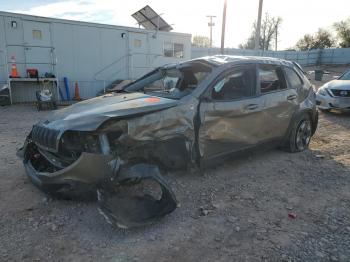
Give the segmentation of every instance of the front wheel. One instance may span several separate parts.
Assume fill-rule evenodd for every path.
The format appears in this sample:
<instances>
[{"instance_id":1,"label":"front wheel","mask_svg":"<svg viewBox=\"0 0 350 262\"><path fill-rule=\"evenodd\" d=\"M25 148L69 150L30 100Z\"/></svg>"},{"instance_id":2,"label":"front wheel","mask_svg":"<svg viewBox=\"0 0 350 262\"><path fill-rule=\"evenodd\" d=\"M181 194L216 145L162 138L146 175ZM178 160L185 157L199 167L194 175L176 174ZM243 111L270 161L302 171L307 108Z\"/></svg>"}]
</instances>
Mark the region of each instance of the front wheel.
<instances>
[{"instance_id":1,"label":"front wheel","mask_svg":"<svg viewBox=\"0 0 350 262\"><path fill-rule=\"evenodd\" d=\"M300 152L306 150L308 147L311 139L312 133L312 126L310 118L307 114L304 114L296 120L293 124L290 131L289 136L286 142L285 149L290 152Z\"/></svg>"}]
</instances>

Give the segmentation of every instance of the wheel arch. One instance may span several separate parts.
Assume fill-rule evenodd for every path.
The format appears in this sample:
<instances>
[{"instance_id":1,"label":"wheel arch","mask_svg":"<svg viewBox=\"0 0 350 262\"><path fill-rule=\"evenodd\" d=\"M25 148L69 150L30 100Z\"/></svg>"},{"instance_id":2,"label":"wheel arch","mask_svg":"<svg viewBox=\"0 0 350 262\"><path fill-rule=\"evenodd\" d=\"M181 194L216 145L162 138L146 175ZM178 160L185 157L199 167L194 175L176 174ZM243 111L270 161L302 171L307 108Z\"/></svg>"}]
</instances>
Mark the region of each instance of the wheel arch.
<instances>
[{"instance_id":1,"label":"wheel arch","mask_svg":"<svg viewBox=\"0 0 350 262\"><path fill-rule=\"evenodd\" d=\"M317 109L315 115L314 114L313 110L309 108L306 108L295 112L292 117L289 124L287 131L284 138L284 141L287 141L290 135L290 133L292 130L293 123L303 115L305 114L309 116L312 126L312 135L314 134L317 128L318 120L318 114Z\"/></svg>"}]
</instances>

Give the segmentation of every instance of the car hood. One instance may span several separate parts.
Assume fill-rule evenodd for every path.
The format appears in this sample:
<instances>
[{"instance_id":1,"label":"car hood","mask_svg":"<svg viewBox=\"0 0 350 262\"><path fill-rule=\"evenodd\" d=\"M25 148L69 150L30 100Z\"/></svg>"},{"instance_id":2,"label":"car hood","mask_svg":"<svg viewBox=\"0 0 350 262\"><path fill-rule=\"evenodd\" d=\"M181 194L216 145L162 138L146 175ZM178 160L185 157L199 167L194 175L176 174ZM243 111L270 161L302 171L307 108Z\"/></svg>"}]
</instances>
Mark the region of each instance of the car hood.
<instances>
[{"instance_id":1,"label":"car hood","mask_svg":"<svg viewBox=\"0 0 350 262\"><path fill-rule=\"evenodd\" d=\"M152 96L141 93L114 93L101 96L80 102L63 109L55 111L44 121L39 124L43 125L47 128L61 131L69 130L90 131L95 130L108 119L115 118L130 117L135 115L148 113L172 107L177 105L178 101L170 99Z\"/></svg>"},{"instance_id":2,"label":"car hood","mask_svg":"<svg viewBox=\"0 0 350 262\"><path fill-rule=\"evenodd\" d=\"M329 82L326 85L326 87L330 89L345 90L350 90L350 80L333 80Z\"/></svg>"}]
</instances>

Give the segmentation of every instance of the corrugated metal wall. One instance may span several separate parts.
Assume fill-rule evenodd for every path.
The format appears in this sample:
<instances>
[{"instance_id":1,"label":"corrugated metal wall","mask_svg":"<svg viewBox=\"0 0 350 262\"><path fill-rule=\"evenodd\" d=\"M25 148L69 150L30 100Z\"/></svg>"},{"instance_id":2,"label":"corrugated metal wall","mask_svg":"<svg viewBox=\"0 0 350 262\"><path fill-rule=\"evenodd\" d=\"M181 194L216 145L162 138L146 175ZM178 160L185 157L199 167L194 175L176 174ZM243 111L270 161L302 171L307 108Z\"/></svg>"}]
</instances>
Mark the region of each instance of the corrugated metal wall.
<instances>
[{"instance_id":1,"label":"corrugated metal wall","mask_svg":"<svg viewBox=\"0 0 350 262\"><path fill-rule=\"evenodd\" d=\"M253 50L239 49L227 48L225 50L225 54L230 55L262 56L270 57L274 57L278 58L285 59L297 62L302 65L331 64L350 64L350 48L324 49L320 50L300 51L259 51ZM192 47L192 52L191 54L192 58L202 57L203 56L220 54L220 48L204 48Z\"/></svg>"}]
</instances>

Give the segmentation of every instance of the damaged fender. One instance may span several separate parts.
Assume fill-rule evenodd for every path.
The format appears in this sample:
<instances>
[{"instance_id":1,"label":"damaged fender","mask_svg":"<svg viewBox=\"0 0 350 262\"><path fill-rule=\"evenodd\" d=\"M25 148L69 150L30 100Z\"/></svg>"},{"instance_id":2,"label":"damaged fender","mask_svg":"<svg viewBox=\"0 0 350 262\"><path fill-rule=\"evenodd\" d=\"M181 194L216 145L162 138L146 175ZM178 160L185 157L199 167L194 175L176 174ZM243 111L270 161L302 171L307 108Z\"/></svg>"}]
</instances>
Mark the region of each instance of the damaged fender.
<instances>
[{"instance_id":1,"label":"damaged fender","mask_svg":"<svg viewBox=\"0 0 350 262\"><path fill-rule=\"evenodd\" d=\"M161 175L157 166L142 163L126 168L122 168L119 172L117 177L110 183L98 190L98 200L100 213L106 218L107 222L122 228L129 228L149 224L158 219L172 212L177 206L177 201L174 193ZM142 196L137 195L135 196L129 193L122 193L123 189L128 188L134 193L134 187L145 180L150 180L157 183L160 188L161 192L160 198L158 199L146 193Z\"/></svg>"}]
</instances>

